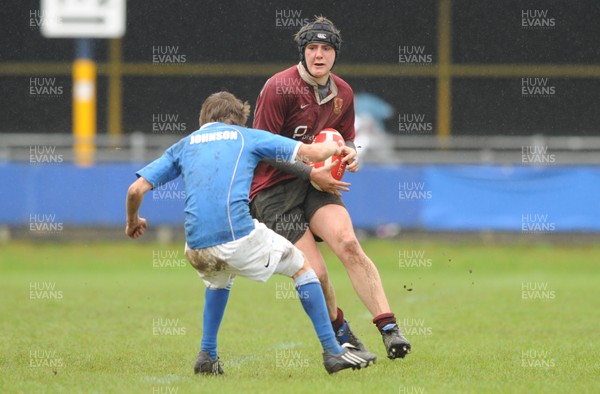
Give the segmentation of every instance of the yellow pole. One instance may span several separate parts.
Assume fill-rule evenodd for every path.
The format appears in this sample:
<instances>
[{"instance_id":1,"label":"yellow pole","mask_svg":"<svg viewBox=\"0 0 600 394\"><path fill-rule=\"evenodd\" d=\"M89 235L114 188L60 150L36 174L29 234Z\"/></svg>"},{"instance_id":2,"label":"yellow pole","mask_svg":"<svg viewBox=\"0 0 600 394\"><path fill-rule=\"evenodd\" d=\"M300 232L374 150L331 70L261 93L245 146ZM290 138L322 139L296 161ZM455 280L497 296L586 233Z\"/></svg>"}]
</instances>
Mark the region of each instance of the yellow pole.
<instances>
[{"instance_id":1,"label":"yellow pole","mask_svg":"<svg viewBox=\"0 0 600 394\"><path fill-rule=\"evenodd\" d=\"M444 139L451 134L451 110L452 106L451 99L451 7L451 0L440 0L439 4L438 25L438 62L437 95L437 136Z\"/></svg>"},{"instance_id":2,"label":"yellow pole","mask_svg":"<svg viewBox=\"0 0 600 394\"><path fill-rule=\"evenodd\" d=\"M96 81L97 71L95 61L85 58L77 58L73 65L73 127L75 164L86 167L94 164L96 127Z\"/></svg>"}]
</instances>

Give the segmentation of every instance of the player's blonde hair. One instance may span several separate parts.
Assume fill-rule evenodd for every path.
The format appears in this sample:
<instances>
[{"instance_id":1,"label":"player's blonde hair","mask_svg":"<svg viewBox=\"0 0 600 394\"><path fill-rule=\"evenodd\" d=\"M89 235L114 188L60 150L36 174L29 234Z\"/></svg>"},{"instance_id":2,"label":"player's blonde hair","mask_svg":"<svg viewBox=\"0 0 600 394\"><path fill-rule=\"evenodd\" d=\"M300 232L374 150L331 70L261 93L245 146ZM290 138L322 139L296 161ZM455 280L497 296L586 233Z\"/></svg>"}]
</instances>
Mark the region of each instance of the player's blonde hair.
<instances>
[{"instance_id":1,"label":"player's blonde hair","mask_svg":"<svg viewBox=\"0 0 600 394\"><path fill-rule=\"evenodd\" d=\"M230 93L225 91L214 93L207 98L202 105L200 112L199 122L201 126L207 123L214 122L219 122L241 126L245 126L250 113L250 106L247 101L243 102Z\"/></svg>"}]
</instances>

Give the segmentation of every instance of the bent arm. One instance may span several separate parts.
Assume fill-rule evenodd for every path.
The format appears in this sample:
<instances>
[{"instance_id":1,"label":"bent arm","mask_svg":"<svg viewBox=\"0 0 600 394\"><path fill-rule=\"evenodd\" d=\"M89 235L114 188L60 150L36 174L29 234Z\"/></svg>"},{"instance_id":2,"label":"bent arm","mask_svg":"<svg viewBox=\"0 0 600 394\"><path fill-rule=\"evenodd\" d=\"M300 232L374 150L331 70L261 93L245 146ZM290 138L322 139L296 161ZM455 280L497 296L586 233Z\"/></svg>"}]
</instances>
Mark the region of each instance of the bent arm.
<instances>
[{"instance_id":1,"label":"bent arm","mask_svg":"<svg viewBox=\"0 0 600 394\"><path fill-rule=\"evenodd\" d=\"M138 213L142 202L144 194L148 191L152 189L152 185L143 177L139 177L136 181L131 184L128 190L126 202L127 223L136 222L139 217Z\"/></svg>"},{"instance_id":2,"label":"bent arm","mask_svg":"<svg viewBox=\"0 0 600 394\"><path fill-rule=\"evenodd\" d=\"M298 178L308 181L311 179L311 172L314 170L313 167L307 164L300 160L298 160L293 163L283 161L269 158L264 158L263 161L277 169L289 174L293 175ZM352 151L356 152L355 144L351 141L346 141L345 143L347 147L351 149L348 154L352 156L351 159L356 155L351 155ZM315 161L322 161L320 160L312 160Z\"/></svg>"},{"instance_id":3,"label":"bent arm","mask_svg":"<svg viewBox=\"0 0 600 394\"><path fill-rule=\"evenodd\" d=\"M126 209L127 219L125 232L130 238L137 239L144 233L147 227L147 223L145 219L139 217L139 209L143 200L143 196L147 191L152 189L152 185L147 180L142 177L140 177L133 183L130 186L127 193L126 204Z\"/></svg>"},{"instance_id":4,"label":"bent arm","mask_svg":"<svg viewBox=\"0 0 600 394\"><path fill-rule=\"evenodd\" d=\"M319 162L323 161L333 155L338 155L343 154L344 148L349 149L346 147L339 147L337 143L332 141L327 141L322 143L316 144L302 144L298 150L297 159L303 161Z\"/></svg>"}]
</instances>

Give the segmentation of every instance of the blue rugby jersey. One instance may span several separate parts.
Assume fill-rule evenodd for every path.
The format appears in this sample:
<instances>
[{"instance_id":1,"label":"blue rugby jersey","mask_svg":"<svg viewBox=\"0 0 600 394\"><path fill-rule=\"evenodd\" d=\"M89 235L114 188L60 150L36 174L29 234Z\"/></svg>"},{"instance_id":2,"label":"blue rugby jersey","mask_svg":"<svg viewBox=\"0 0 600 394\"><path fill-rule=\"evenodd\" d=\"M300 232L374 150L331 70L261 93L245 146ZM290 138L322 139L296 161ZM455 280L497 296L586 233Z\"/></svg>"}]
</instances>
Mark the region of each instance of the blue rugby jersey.
<instances>
[{"instance_id":1,"label":"blue rugby jersey","mask_svg":"<svg viewBox=\"0 0 600 394\"><path fill-rule=\"evenodd\" d=\"M219 123L210 123L204 125L199 129L167 149L163 155L136 173L147 180L155 188L165 184L181 175L184 181L186 194L185 207L185 225L186 239L190 248L198 249L233 241L249 234L254 228L254 223L249 210L249 192L255 168L264 157L293 162L302 142L296 141L265 131Z\"/></svg>"}]
</instances>

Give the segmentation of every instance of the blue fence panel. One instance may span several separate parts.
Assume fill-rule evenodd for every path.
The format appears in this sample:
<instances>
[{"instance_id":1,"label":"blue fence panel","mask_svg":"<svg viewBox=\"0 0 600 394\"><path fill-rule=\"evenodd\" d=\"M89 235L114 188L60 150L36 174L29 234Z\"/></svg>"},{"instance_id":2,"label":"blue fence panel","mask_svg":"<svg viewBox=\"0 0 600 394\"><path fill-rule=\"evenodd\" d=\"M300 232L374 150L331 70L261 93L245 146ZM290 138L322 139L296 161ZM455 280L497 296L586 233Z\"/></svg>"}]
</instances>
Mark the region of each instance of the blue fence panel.
<instances>
[{"instance_id":1,"label":"blue fence panel","mask_svg":"<svg viewBox=\"0 0 600 394\"><path fill-rule=\"evenodd\" d=\"M599 167L553 166L536 167L506 166L434 166L426 167L424 171L424 183L432 189L433 198L426 200L422 214L424 227L433 230L467 230L534 231L539 230L562 231L577 231L600 230L600 205L596 197L600 191L600 171Z\"/></svg>"},{"instance_id":2,"label":"blue fence panel","mask_svg":"<svg viewBox=\"0 0 600 394\"><path fill-rule=\"evenodd\" d=\"M29 225L31 215L54 215L57 222L80 226L122 226L125 222L125 198L128 187L136 178L135 173L142 165L113 164L96 166L89 168L80 168L69 164L48 165L5 164L0 166L0 181L3 186L0 190L0 223L12 225ZM176 190L157 190L147 193L140 211L142 215L147 215L152 224L163 224L182 225L184 216L183 211L184 199L178 191L182 190L181 178L173 181L177 186Z\"/></svg>"},{"instance_id":3,"label":"blue fence panel","mask_svg":"<svg viewBox=\"0 0 600 394\"><path fill-rule=\"evenodd\" d=\"M351 192L342 194L356 228L373 228L387 224L397 224L404 228L449 231L474 231L485 230L508 231L528 231L547 230L562 232L577 231L600 231L600 166L542 166L538 167L455 165L421 166L387 166L366 165L357 173L347 173L344 179L352 183ZM135 172L143 165L125 164L98 165L87 169L64 163L52 165L38 165L5 163L0 166L0 224L28 226L32 215L55 215L56 221L75 226L123 226L125 221L125 197L128 186L135 180ZM146 194L140 215L148 218L150 225L183 225L185 193L182 180L179 178Z\"/></svg>"}]
</instances>

